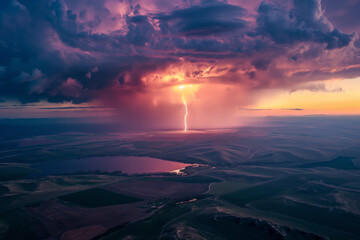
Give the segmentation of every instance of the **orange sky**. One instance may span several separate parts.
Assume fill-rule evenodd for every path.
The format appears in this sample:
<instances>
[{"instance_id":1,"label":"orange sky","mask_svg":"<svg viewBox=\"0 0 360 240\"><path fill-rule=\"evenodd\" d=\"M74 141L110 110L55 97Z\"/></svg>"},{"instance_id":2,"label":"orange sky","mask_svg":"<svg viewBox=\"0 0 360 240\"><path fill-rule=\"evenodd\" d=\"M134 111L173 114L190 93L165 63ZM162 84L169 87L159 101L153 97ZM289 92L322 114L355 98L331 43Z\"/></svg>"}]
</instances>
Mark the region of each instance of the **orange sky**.
<instances>
[{"instance_id":1,"label":"orange sky","mask_svg":"<svg viewBox=\"0 0 360 240\"><path fill-rule=\"evenodd\" d=\"M260 116L281 116L326 114L331 115L351 115L360 114L360 78L350 79L322 81L318 84L325 84L325 88L328 92L321 91L315 92L307 90L300 90L290 93L290 90L286 90L268 89L256 91L250 94L239 86L228 85L224 84L183 84L185 81L179 81L170 87L166 87L153 90L145 96L143 101L152 101L148 104L157 111L164 110L158 106L168 106L175 110L168 113L172 115L168 117L162 115L162 119L158 120L160 126L165 123L161 121L170 121L175 122L169 126L183 128L184 110L182 96L186 99L189 112L188 121L189 129L196 128L228 127L246 124L247 117ZM100 116L116 118L121 118L118 114L115 106L107 108L103 107L97 102L75 105L70 103L52 104L45 102L40 102L25 106L20 105L14 101L14 107L1 109L1 113L9 117L69 117ZM341 88L341 91L332 92L331 90Z\"/></svg>"},{"instance_id":2,"label":"orange sky","mask_svg":"<svg viewBox=\"0 0 360 240\"><path fill-rule=\"evenodd\" d=\"M125 0L106 0L102 1L60 1L50 6L43 1L21 1L5 3L0 12L7 21L0 22L0 29L4 50L0 60L0 118L38 118L89 117L108 118L128 128L169 129L183 129L186 109L189 129L231 127L245 124L248 118L255 116L312 115L317 114L346 115L360 114L360 104L358 94L360 90L360 32L356 1L347 0L341 5L326 1L310 0L311 4L305 4L301 1L254 0L205 1Z\"/></svg>"},{"instance_id":3,"label":"orange sky","mask_svg":"<svg viewBox=\"0 0 360 240\"><path fill-rule=\"evenodd\" d=\"M360 114L360 78L356 78L355 79L333 80L320 82L325 84L328 90L329 89L343 88L341 92L324 92L298 91L290 94L289 91L279 90L264 90L263 95L256 104L251 107L261 109L274 109L270 112L266 110L266 114L277 115L291 114L292 115L325 114ZM305 109L302 111L284 111L279 109L288 109L291 108L298 108Z\"/></svg>"}]
</instances>

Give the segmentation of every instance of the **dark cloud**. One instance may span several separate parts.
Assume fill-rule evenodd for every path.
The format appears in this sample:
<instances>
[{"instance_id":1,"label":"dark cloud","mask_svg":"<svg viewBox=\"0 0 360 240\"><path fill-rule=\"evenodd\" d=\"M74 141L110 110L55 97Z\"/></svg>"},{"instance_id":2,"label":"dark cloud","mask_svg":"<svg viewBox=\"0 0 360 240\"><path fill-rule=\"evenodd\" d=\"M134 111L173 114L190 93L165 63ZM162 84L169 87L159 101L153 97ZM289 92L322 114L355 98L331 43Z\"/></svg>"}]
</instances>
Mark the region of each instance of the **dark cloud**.
<instances>
[{"instance_id":1,"label":"dark cloud","mask_svg":"<svg viewBox=\"0 0 360 240\"><path fill-rule=\"evenodd\" d=\"M161 24L160 26L163 33L181 34L187 36L206 36L231 32L243 28L247 25L246 21L240 18L246 13L246 10L241 7L222 3L216 3L210 2L210 4L206 4L202 6L194 6L186 9L176 10L169 14L159 14L156 18L160 20Z\"/></svg>"},{"instance_id":2,"label":"dark cloud","mask_svg":"<svg viewBox=\"0 0 360 240\"><path fill-rule=\"evenodd\" d=\"M350 33L356 32L360 33L360 17L359 13L360 5L360 1L356 0L343 0L340 2L337 0L322 0L323 8L326 16L331 22L334 26L341 29L345 32Z\"/></svg>"},{"instance_id":3,"label":"dark cloud","mask_svg":"<svg viewBox=\"0 0 360 240\"><path fill-rule=\"evenodd\" d=\"M252 63L255 68L259 70L267 70L268 66L269 65L271 61L267 59L261 58L259 59L255 59Z\"/></svg>"},{"instance_id":4,"label":"dark cloud","mask_svg":"<svg viewBox=\"0 0 360 240\"><path fill-rule=\"evenodd\" d=\"M294 74L293 74L292 78L297 81L302 82L307 81L305 80L311 78L309 79L325 80L329 79L350 78L354 78L359 77L360 73L360 66L358 65L354 65L353 67L343 68L345 69L340 69L336 71L323 71L319 70L307 71L300 71Z\"/></svg>"},{"instance_id":5,"label":"dark cloud","mask_svg":"<svg viewBox=\"0 0 360 240\"><path fill-rule=\"evenodd\" d=\"M358 48L360 48L360 39L358 39L354 42L354 46Z\"/></svg>"},{"instance_id":6,"label":"dark cloud","mask_svg":"<svg viewBox=\"0 0 360 240\"><path fill-rule=\"evenodd\" d=\"M259 14L257 20L259 35L267 35L278 44L292 44L296 42L311 42L324 43L329 50L346 46L350 43L354 36L355 35L345 34L341 33L338 29L332 29L332 26L322 12L320 0L294 0L294 7L289 10L284 7L264 2L261 3L258 10Z\"/></svg>"},{"instance_id":7,"label":"dark cloud","mask_svg":"<svg viewBox=\"0 0 360 240\"><path fill-rule=\"evenodd\" d=\"M173 7L160 11L147 6L147 2L125 1L105 1L87 0L81 1L59 0L2 0L0 6L0 99L15 99L25 103L43 100L54 102L70 101L74 103L79 103L105 97L107 103L112 102L112 96L108 96L107 91L115 95L124 95L119 104L126 104L126 98L162 86L157 81L158 75L169 67L186 65L188 69L183 70L187 81L201 83L224 82L231 84L242 84L246 88L251 90L271 87L293 89L299 83L322 79L360 76L359 61L359 40L356 35L342 33L340 23L335 29L323 11L320 0L295 0L290 4L278 4L282 1L264 1L258 6L256 15L250 14L246 4L240 6L217 1L202 1L196 4L191 1L183 1L178 6L155 0L157 6L161 5ZM153 79L143 80L153 73ZM327 5L334 6L333 2Z\"/></svg>"}]
</instances>

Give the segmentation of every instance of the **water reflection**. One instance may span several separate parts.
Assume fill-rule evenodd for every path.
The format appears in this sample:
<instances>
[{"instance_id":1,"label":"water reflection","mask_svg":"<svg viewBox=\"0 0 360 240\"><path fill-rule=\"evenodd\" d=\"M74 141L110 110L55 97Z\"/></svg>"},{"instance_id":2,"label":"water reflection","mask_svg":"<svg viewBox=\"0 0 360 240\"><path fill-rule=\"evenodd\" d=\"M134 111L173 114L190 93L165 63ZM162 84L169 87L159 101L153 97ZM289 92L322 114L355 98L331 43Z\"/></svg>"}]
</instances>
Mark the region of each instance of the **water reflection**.
<instances>
[{"instance_id":1,"label":"water reflection","mask_svg":"<svg viewBox=\"0 0 360 240\"><path fill-rule=\"evenodd\" d=\"M65 174L79 172L92 172L96 171L105 172L113 172L120 171L124 173L131 174L156 173L163 172L173 172L178 173L182 169L192 164L187 164L148 157L126 156L115 156L113 157L94 157L61 161L42 162L42 163L35 164L31 167L41 170L41 175L48 175Z\"/></svg>"}]
</instances>

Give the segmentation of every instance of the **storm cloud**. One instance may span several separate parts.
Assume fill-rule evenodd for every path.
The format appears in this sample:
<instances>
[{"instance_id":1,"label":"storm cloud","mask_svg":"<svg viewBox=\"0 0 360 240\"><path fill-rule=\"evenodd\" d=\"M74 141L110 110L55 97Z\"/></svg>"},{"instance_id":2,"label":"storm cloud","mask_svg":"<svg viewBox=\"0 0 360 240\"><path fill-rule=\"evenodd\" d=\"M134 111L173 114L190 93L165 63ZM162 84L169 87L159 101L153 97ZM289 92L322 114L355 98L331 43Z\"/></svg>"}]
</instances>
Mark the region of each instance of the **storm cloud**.
<instances>
[{"instance_id":1,"label":"storm cloud","mask_svg":"<svg viewBox=\"0 0 360 240\"><path fill-rule=\"evenodd\" d=\"M296 89L296 85L307 82L345 77L352 78L360 76L359 41L357 32L342 33L341 27L348 21L340 21L334 26L324 12L321 0L265 1L259 3L255 10L244 4L233 1L183 1L167 3L163 1L121 1L111 0L99 1L89 0L81 1L59 0L2 0L0 6L0 98L10 100L14 99L24 103L40 101L81 103L97 100L109 103L109 94L115 94L120 100L119 105L131 103L137 95L178 84L175 76L164 82L164 73L182 71L182 81L190 83L224 83L244 88L251 92L258 89L273 88ZM329 0L328 6L335 4Z\"/></svg>"}]
</instances>

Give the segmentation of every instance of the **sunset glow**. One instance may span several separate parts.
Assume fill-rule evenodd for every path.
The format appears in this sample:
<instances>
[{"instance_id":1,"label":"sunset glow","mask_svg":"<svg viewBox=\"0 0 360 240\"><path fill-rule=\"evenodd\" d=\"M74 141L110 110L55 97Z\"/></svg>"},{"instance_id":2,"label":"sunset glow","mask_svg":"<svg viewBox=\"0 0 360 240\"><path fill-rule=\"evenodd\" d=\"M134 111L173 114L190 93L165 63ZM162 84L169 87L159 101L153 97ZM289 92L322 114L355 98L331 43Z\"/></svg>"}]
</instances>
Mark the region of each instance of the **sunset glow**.
<instances>
[{"instance_id":1,"label":"sunset glow","mask_svg":"<svg viewBox=\"0 0 360 240\"><path fill-rule=\"evenodd\" d=\"M21 1L14 5L9 5L4 14L11 20L2 23L3 36L8 36L4 41L20 47L7 50L0 62L0 74L1 80L0 97L1 117L110 117L127 127L170 128L214 128L241 125L243 120L251 116L327 114L360 114L360 105L358 96L360 69L360 41L356 26L349 26L338 20L333 2L313 0L307 5L296 0L275 2L271 0L247 2L243 1L177 2L139 1L139 2L107 0L97 5L76 3L71 1L61 1L57 4L39 5L43 12L51 12L52 16L41 16L31 26L32 8ZM22 31L23 36L18 36L9 21L28 31ZM48 37L38 40L29 32L35 32ZM29 39L25 45L22 40L17 43L17 39ZM9 14L17 8L18 14ZM16 16L26 16L26 20L20 19ZM83 11L85 4L87 11Z\"/></svg>"}]
</instances>

